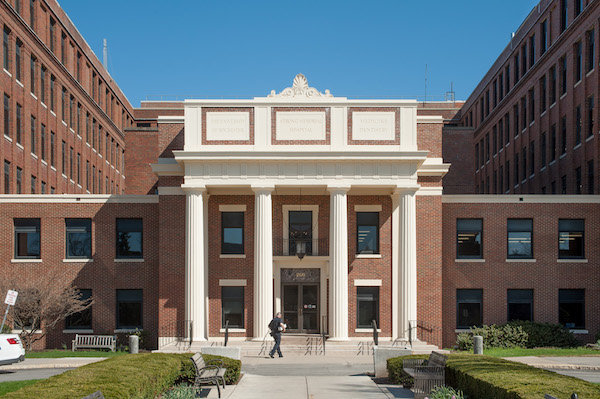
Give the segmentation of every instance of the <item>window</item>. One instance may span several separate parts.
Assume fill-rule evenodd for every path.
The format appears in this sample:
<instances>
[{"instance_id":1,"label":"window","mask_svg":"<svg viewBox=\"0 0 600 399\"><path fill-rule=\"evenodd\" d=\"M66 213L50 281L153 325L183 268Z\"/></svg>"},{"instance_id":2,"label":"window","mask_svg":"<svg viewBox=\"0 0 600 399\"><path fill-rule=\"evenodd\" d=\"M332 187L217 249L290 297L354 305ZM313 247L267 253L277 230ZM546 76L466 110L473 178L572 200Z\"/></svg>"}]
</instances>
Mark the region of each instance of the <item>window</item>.
<instances>
[{"instance_id":1,"label":"window","mask_svg":"<svg viewBox=\"0 0 600 399\"><path fill-rule=\"evenodd\" d=\"M29 17L30 21L29 23L31 28L34 29L35 29L35 0L30 0L29 11Z\"/></svg>"},{"instance_id":2,"label":"window","mask_svg":"<svg viewBox=\"0 0 600 399\"><path fill-rule=\"evenodd\" d=\"M30 219L18 218L14 220L14 238L15 258L29 258L40 259L40 219Z\"/></svg>"},{"instance_id":3,"label":"window","mask_svg":"<svg viewBox=\"0 0 600 399\"><path fill-rule=\"evenodd\" d=\"M4 194L10 194L10 162L5 160L4 163Z\"/></svg>"},{"instance_id":4,"label":"window","mask_svg":"<svg viewBox=\"0 0 600 399\"><path fill-rule=\"evenodd\" d=\"M564 56L559 60L560 68L560 73L561 95L565 94L567 90L567 63L566 56Z\"/></svg>"},{"instance_id":5,"label":"window","mask_svg":"<svg viewBox=\"0 0 600 399\"><path fill-rule=\"evenodd\" d=\"M529 259L533 258L533 248L532 244L533 226L532 219L508 219L507 228L507 259Z\"/></svg>"},{"instance_id":6,"label":"window","mask_svg":"<svg viewBox=\"0 0 600 399\"><path fill-rule=\"evenodd\" d=\"M590 194L594 194L594 161L590 159L587 163L587 181L588 179L587 186L587 193Z\"/></svg>"},{"instance_id":7,"label":"window","mask_svg":"<svg viewBox=\"0 0 600 399\"><path fill-rule=\"evenodd\" d=\"M74 160L73 147L70 147L69 154L69 176L71 180L73 180L74 174L74 164L73 166Z\"/></svg>"},{"instance_id":8,"label":"window","mask_svg":"<svg viewBox=\"0 0 600 399\"><path fill-rule=\"evenodd\" d=\"M52 75L51 74L50 85L50 109L51 111L55 111L55 84L56 78Z\"/></svg>"},{"instance_id":9,"label":"window","mask_svg":"<svg viewBox=\"0 0 600 399\"><path fill-rule=\"evenodd\" d=\"M545 20L541 23L540 30L540 55L542 55L546 52L547 48L547 40L548 26L548 22L549 21Z\"/></svg>"},{"instance_id":10,"label":"window","mask_svg":"<svg viewBox=\"0 0 600 399\"><path fill-rule=\"evenodd\" d=\"M492 129L493 133L492 135L493 147L493 154L496 155L498 151L497 142L497 127L495 124Z\"/></svg>"},{"instance_id":11,"label":"window","mask_svg":"<svg viewBox=\"0 0 600 399\"><path fill-rule=\"evenodd\" d=\"M71 259L87 259L91 258L92 241L91 240L91 219L65 219L66 231L66 258Z\"/></svg>"},{"instance_id":12,"label":"window","mask_svg":"<svg viewBox=\"0 0 600 399\"><path fill-rule=\"evenodd\" d=\"M581 41L575 44L575 58L574 62L575 66L574 76L575 78L575 82L579 82L581 80L582 76L582 69L583 65L582 58L582 45Z\"/></svg>"},{"instance_id":13,"label":"window","mask_svg":"<svg viewBox=\"0 0 600 399\"><path fill-rule=\"evenodd\" d=\"M513 119L514 127L514 137L516 137L518 136L520 131L519 124L519 108L518 103L513 106L514 121Z\"/></svg>"},{"instance_id":14,"label":"window","mask_svg":"<svg viewBox=\"0 0 600 399\"><path fill-rule=\"evenodd\" d=\"M486 133L485 140L485 151L486 161L489 161L490 159L490 148L489 141L490 141L489 137L489 133Z\"/></svg>"},{"instance_id":15,"label":"window","mask_svg":"<svg viewBox=\"0 0 600 399\"><path fill-rule=\"evenodd\" d=\"M516 54L514 58L514 84L516 85L519 80L519 75L520 65L519 58L519 54Z\"/></svg>"},{"instance_id":16,"label":"window","mask_svg":"<svg viewBox=\"0 0 600 399\"><path fill-rule=\"evenodd\" d=\"M377 326L379 326L379 287L357 287L357 328L371 328L373 320L375 320Z\"/></svg>"},{"instance_id":17,"label":"window","mask_svg":"<svg viewBox=\"0 0 600 399\"><path fill-rule=\"evenodd\" d=\"M40 100L42 103L46 103L46 95L45 97L46 91L46 86L45 88L46 80L46 68L42 65L40 72Z\"/></svg>"},{"instance_id":18,"label":"window","mask_svg":"<svg viewBox=\"0 0 600 399\"><path fill-rule=\"evenodd\" d=\"M540 113L542 113L546 111L546 76L544 75L540 80Z\"/></svg>"},{"instance_id":19,"label":"window","mask_svg":"<svg viewBox=\"0 0 600 399\"><path fill-rule=\"evenodd\" d=\"M40 152L41 158L42 160L46 160L46 138L45 125L43 124L41 124L41 130L40 134L41 148Z\"/></svg>"},{"instance_id":20,"label":"window","mask_svg":"<svg viewBox=\"0 0 600 399\"><path fill-rule=\"evenodd\" d=\"M507 94L510 90L510 65L507 65L505 69L505 90Z\"/></svg>"},{"instance_id":21,"label":"window","mask_svg":"<svg viewBox=\"0 0 600 399\"><path fill-rule=\"evenodd\" d=\"M529 289L508 289L507 294L507 322L516 321L533 321L533 290Z\"/></svg>"},{"instance_id":22,"label":"window","mask_svg":"<svg viewBox=\"0 0 600 399\"><path fill-rule=\"evenodd\" d=\"M36 127L36 120L34 116L32 115L30 119L30 123L31 143L31 152L32 154L36 154Z\"/></svg>"},{"instance_id":23,"label":"window","mask_svg":"<svg viewBox=\"0 0 600 399\"><path fill-rule=\"evenodd\" d=\"M296 255L298 245L301 243L306 243L306 254L311 255L312 253L312 211L289 211L288 218L289 216L289 245L288 254L291 256Z\"/></svg>"},{"instance_id":24,"label":"window","mask_svg":"<svg viewBox=\"0 0 600 399\"><path fill-rule=\"evenodd\" d=\"M506 180L506 188L505 192L511 191L510 190L510 160L509 162L507 159L505 168Z\"/></svg>"},{"instance_id":25,"label":"window","mask_svg":"<svg viewBox=\"0 0 600 399\"><path fill-rule=\"evenodd\" d=\"M77 161L76 168L77 166L76 175L76 180L78 185L81 185L81 157L80 153L77 153Z\"/></svg>"},{"instance_id":26,"label":"window","mask_svg":"<svg viewBox=\"0 0 600 399\"><path fill-rule=\"evenodd\" d=\"M143 223L142 219L116 219L116 258L143 258Z\"/></svg>"},{"instance_id":27,"label":"window","mask_svg":"<svg viewBox=\"0 0 600 399\"><path fill-rule=\"evenodd\" d=\"M92 306L90 306L81 312L73 314L67 317L65 321L65 329L75 330L82 329L92 329ZM79 289L78 295L78 299L85 304L91 303L92 298L92 289Z\"/></svg>"},{"instance_id":28,"label":"window","mask_svg":"<svg viewBox=\"0 0 600 399\"><path fill-rule=\"evenodd\" d=\"M21 81L22 79L22 49L23 43L18 39L16 40L15 55L15 76L16 80Z\"/></svg>"},{"instance_id":29,"label":"window","mask_svg":"<svg viewBox=\"0 0 600 399\"><path fill-rule=\"evenodd\" d=\"M582 174L581 167L577 167L575 170L576 194L582 194Z\"/></svg>"},{"instance_id":30,"label":"window","mask_svg":"<svg viewBox=\"0 0 600 399\"><path fill-rule=\"evenodd\" d=\"M521 113L522 111L521 120L521 128L522 130L526 129L526 128L528 124L527 117L527 101L526 97L522 97L521 100Z\"/></svg>"},{"instance_id":31,"label":"window","mask_svg":"<svg viewBox=\"0 0 600 399\"><path fill-rule=\"evenodd\" d=\"M594 132L594 96L589 96L586 102L587 108L586 122L587 137L589 137L593 136Z\"/></svg>"},{"instance_id":32,"label":"window","mask_svg":"<svg viewBox=\"0 0 600 399\"><path fill-rule=\"evenodd\" d=\"M546 134L544 131L541 135L540 140L540 167L543 168L546 166L547 157L546 152L547 151Z\"/></svg>"},{"instance_id":33,"label":"window","mask_svg":"<svg viewBox=\"0 0 600 399\"><path fill-rule=\"evenodd\" d=\"M457 219L457 259L483 259L482 244L482 219Z\"/></svg>"},{"instance_id":34,"label":"window","mask_svg":"<svg viewBox=\"0 0 600 399\"><path fill-rule=\"evenodd\" d=\"M526 74L527 70L527 44L525 43L521 48L521 76L523 76Z\"/></svg>"},{"instance_id":35,"label":"window","mask_svg":"<svg viewBox=\"0 0 600 399\"><path fill-rule=\"evenodd\" d=\"M31 177L31 194L35 194L36 192L36 184L37 180L35 176L33 174Z\"/></svg>"},{"instance_id":36,"label":"window","mask_svg":"<svg viewBox=\"0 0 600 399\"><path fill-rule=\"evenodd\" d=\"M584 258L584 219L559 219L559 259L569 259L571 258L580 259Z\"/></svg>"},{"instance_id":37,"label":"window","mask_svg":"<svg viewBox=\"0 0 600 399\"><path fill-rule=\"evenodd\" d=\"M517 150L514 155L514 183L516 187L518 185L520 180L519 177L519 154Z\"/></svg>"},{"instance_id":38,"label":"window","mask_svg":"<svg viewBox=\"0 0 600 399\"><path fill-rule=\"evenodd\" d=\"M356 212L357 222L357 254L379 254L379 212Z\"/></svg>"},{"instance_id":39,"label":"window","mask_svg":"<svg viewBox=\"0 0 600 399\"><path fill-rule=\"evenodd\" d=\"M529 101L529 122L533 124L535 117L535 92L533 88L529 90L529 97L528 95Z\"/></svg>"},{"instance_id":40,"label":"window","mask_svg":"<svg viewBox=\"0 0 600 399\"><path fill-rule=\"evenodd\" d=\"M41 194L46 194L46 182L42 181L41 182Z\"/></svg>"},{"instance_id":41,"label":"window","mask_svg":"<svg viewBox=\"0 0 600 399\"><path fill-rule=\"evenodd\" d=\"M586 72L590 72L594 69L595 53L595 29L586 32Z\"/></svg>"},{"instance_id":42,"label":"window","mask_svg":"<svg viewBox=\"0 0 600 399\"><path fill-rule=\"evenodd\" d=\"M142 319L143 299L143 291L139 289L117 289L116 291L117 295L116 324L117 329L142 329L143 327Z\"/></svg>"},{"instance_id":43,"label":"window","mask_svg":"<svg viewBox=\"0 0 600 399\"><path fill-rule=\"evenodd\" d=\"M550 90L550 104L554 104L556 101L556 92L557 86L556 88L557 82L556 68L554 65L550 70L550 85L551 83Z\"/></svg>"},{"instance_id":44,"label":"window","mask_svg":"<svg viewBox=\"0 0 600 399\"><path fill-rule=\"evenodd\" d=\"M560 122L561 126L561 155L566 154L567 144L566 120L566 116L563 116Z\"/></svg>"},{"instance_id":45,"label":"window","mask_svg":"<svg viewBox=\"0 0 600 399\"><path fill-rule=\"evenodd\" d=\"M526 180L527 176L527 147L523 147L522 150L522 175L523 181Z\"/></svg>"},{"instance_id":46,"label":"window","mask_svg":"<svg viewBox=\"0 0 600 399\"><path fill-rule=\"evenodd\" d=\"M21 194L22 192L22 169L19 167L17 167L16 174L16 194Z\"/></svg>"},{"instance_id":47,"label":"window","mask_svg":"<svg viewBox=\"0 0 600 399\"><path fill-rule=\"evenodd\" d=\"M22 107L21 105L17 103L16 106L16 124L15 128L16 132L16 142L20 144L22 143L21 139L22 127Z\"/></svg>"},{"instance_id":48,"label":"window","mask_svg":"<svg viewBox=\"0 0 600 399\"><path fill-rule=\"evenodd\" d=\"M244 287L242 286L237 287L231 286L221 286L222 322L222 328L225 328L227 320L229 328L245 328L244 319Z\"/></svg>"},{"instance_id":49,"label":"window","mask_svg":"<svg viewBox=\"0 0 600 399\"><path fill-rule=\"evenodd\" d=\"M74 124L74 97L71 95L69 98L69 127L72 128L73 128Z\"/></svg>"},{"instance_id":50,"label":"window","mask_svg":"<svg viewBox=\"0 0 600 399\"><path fill-rule=\"evenodd\" d=\"M566 194L567 192L567 176L565 175L564 174L561 178L561 194Z\"/></svg>"},{"instance_id":51,"label":"window","mask_svg":"<svg viewBox=\"0 0 600 399\"><path fill-rule=\"evenodd\" d=\"M89 181L90 174L90 168L89 160L86 160L86 172L85 179L86 183L85 188L89 191L90 186L89 188L90 180Z\"/></svg>"},{"instance_id":52,"label":"window","mask_svg":"<svg viewBox=\"0 0 600 399\"><path fill-rule=\"evenodd\" d=\"M4 25L3 36L3 66L5 70L10 71L10 61L9 42L10 30L5 26Z\"/></svg>"},{"instance_id":53,"label":"window","mask_svg":"<svg viewBox=\"0 0 600 399\"><path fill-rule=\"evenodd\" d=\"M529 42L530 42L529 47L530 47L529 54L529 68L533 67L533 66L535 62L535 34L531 36Z\"/></svg>"},{"instance_id":54,"label":"window","mask_svg":"<svg viewBox=\"0 0 600 399\"><path fill-rule=\"evenodd\" d=\"M575 19L578 15L579 16L583 9L583 0L574 0L574 17Z\"/></svg>"},{"instance_id":55,"label":"window","mask_svg":"<svg viewBox=\"0 0 600 399\"><path fill-rule=\"evenodd\" d=\"M535 141L531 141L530 144L529 149L530 153L529 158L529 172L530 176L534 175L535 171Z\"/></svg>"},{"instance_id":56,"label":"window","mask_svg":"<svg viewBox=\"0 0 600 399\"><path fill-rule=\"evenodd\" d=\"M575 110L575 143L576 145L581 144L581 134L582 122L581 105L578 105Z\"/></svg>"},{"instance_id":57,"label":"window","mask_svg":"<svg viewBox=\"0 0 600 399\"><path fill-rule=\"evenodd\" d=\"M66 123L66 117L67 101L66 96L67 98L67 91L65 87L63 85L61 93L61 113L62 121L65 121Z\"/></svg>"},{"instance_id":58,"label":"window","mask_svg":"<svg viewBox=\"0 0 600 399\"><path fill-rule=\"evenodd\" d=\"M221 219L222 233L221 250L221 254L244 254L244 212L221 212Z\"/></svg>"},{"instance_id":59,"label":"window","mask_svg":"<svg viewBox=\"0 0 600 399\"><path fill-rule=\"evenodd\" d=\"M53 168L55 165L55 134L56 133L52 132L51 133L50 139L51 137L50 146L50 163Z\"/></svg>"},{"instance_id":60,"label":"window","mask_svg":"<svg viewBox=\"0 0 600 399\"><path fill-rule=\"evenodd\" d=\"M482 303L483 289L457 289L456 295L457 307L457 329L467 329L476 326L480 326L483 324Z\"/></svg>"},{"instance_id":61,"label":"window","mask_svg":"<svg viewBox=\"0 0 600 399\"><path fill-rule=\"evenodd\" d=\"M556 126L555 124L551 126L550 147L550 160L551 162L556 160L556 150L557 146L556 133Z\"/></svg>"},{"instance_id":62,"label":"window","mask_svg":"<svg viewBox=\"0 0 600 399\"><path fill-rule=\"evenodd\" d=\"M67 171L66 166L66 143L63 139L62 144L62 174L66 176Z\"/></svg>"},{"instance_id":63,"label":"window","mask_svg":"<svg viewBox=\"0 0 600 399\"><path fill-rule=\"evenodd\" d=\"M559 289L559 323L570 329L585 329L585 289Z\"/></svg>"},{"instance_id":64,"label":"window","mask_svg":"<svg viewBox=\"0 0 600 399\"><path fill-rule=\"evenodd\" d=\"M36 80L35 76L36 66L36 61L35 57L31 56L30 61L30 89L32 94L36 94Z\"/></svg>"},{"instance_id":65,"label":"window","mask_svg":"<svg viewBox=\"0 0 600 399\"><path fill-rule=\"evenodd\" d=\"M567 20L568 18L568 1L566 0L560 0L560 31L561 33L566 30L568 22Z\"/></svg>"},{"instance_id":66,"label":"window","mask_svg":"<svg viewBox=\"0 0 600 399\"><path fill-rule=\"evenodd\" d=\"M61 61L63 65L66 65L66 60L67 56L66 49L66 36L64 32L62 33L61 34Z\"/></svg>"}]
</instances>

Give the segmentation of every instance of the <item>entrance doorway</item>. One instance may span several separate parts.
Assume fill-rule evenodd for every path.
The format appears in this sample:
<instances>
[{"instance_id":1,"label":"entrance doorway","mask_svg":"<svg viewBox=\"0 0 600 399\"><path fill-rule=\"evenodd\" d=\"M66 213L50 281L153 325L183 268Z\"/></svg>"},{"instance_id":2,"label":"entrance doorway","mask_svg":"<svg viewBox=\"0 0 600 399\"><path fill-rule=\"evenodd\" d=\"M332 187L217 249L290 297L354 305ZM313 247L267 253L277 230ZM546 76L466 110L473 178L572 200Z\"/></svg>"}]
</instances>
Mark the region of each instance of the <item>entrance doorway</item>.
<instances>
[{"instance_id":1,"label":"entrance doorway","mask_svg":"<svg viewBox=\"0 0 600 399\"><path fill-rule=\"evenodd\" d=\"M288 327L288 332L305 333L319 333L319 283L282 283L283 318Z\"/></svg>"}]
</instances>

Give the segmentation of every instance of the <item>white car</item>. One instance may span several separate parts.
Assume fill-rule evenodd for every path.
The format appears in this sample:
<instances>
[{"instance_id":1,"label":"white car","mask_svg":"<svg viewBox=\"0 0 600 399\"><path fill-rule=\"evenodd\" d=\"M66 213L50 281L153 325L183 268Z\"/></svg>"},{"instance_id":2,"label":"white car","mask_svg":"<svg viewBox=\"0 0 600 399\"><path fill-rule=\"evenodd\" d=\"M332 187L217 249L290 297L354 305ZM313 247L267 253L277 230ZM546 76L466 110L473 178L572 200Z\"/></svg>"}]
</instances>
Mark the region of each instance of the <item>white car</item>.
<instances>
[{"instance_id":1,"label":"white car","mask_svg":"<svg viewBox=\"0 0 600 399\"><path fill-rule=\"evenodd\" d=\"M0 365L9 365L15 363L20 362L24 360L25 352L20 337L16 334L0 334Z\"/></svg>"}]
</instances>

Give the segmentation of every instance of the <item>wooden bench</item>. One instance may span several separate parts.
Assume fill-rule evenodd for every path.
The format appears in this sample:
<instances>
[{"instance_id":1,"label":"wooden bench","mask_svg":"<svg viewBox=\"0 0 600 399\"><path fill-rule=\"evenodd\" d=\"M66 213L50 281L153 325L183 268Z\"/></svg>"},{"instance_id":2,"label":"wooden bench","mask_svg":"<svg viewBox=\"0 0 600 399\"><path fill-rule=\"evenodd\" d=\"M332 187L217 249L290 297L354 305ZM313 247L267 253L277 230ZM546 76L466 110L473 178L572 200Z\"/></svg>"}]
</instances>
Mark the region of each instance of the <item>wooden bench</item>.
<instances>
[{"instance_id":1,"label":"wooden bench","mask_svg":"<svg viewBox=\"0 0 600 399\"><path fill-rule=\"evenodd\" d=\"M218 397L221 398L220 383L225 390L225 375L226 369L223 365L223 360L216 359L205 362L203 356L199 353L197 353L192 356L192 360L196 372L196 376L194 384L194 389L200 389L202 384L203 385L209 384L216 385L218 392Z\"/></svg>"},{"instance_id":2,"label":"wooden bench","mask_svg":"<svg viewBox=\"0 0 600 399\"><path fill-rule=\"evenodd\" d=\"M406 373L413 377L414 381L413 391L415 395L415 398L424 398L431 393L434 388L445 384L445 367L447 356L438 352L432 352L428 359L407 359L403 361L403 368Z\"/></svg>"},{"instance_id":3,"label":"wooden bench","mask_svg":"<svg viewBox=\"0 0 600 399\"><path fill-rule=\"evenodd\" d=\"M72 342L72 351L79 349L109 349L114 352L116 349L116 336L89 335L82 335L76 334L75 338Z\"/></svg>"}]
</instances>

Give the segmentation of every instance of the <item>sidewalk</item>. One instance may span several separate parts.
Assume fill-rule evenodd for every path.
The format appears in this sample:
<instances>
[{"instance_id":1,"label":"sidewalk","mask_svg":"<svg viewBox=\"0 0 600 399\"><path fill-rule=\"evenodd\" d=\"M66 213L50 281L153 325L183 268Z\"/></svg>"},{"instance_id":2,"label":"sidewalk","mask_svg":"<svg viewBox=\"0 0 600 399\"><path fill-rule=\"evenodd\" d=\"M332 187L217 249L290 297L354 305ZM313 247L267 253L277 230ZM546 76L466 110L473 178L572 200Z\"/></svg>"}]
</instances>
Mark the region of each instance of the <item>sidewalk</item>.
<instances>
[{"instance_id":1,"label":"sidewalk","mask_svg":"<svg viewBox=\"0 0 600 399\"><path fill-rule=\"evenodd\" d=\"M22 362L10 365L0 366L0 371L38 369L64 369L75 368L100 361L105 360L105 357L65 357L63 358L36 358L26 359Z\"/></svg>"},{"instance_id":2,"label":"sidewalk","mask_svg":"<svg viewBox=\"0 0 600 399\"><path fill-rule=\"evenodd\" d=\"M540 368L558 370L577 370L600 371L600 356L582 356L560 357L527 356L526 356L521 357L507 357L503 359L507 360L522 363L535 367Z\"/></svg>"}]
</instances>

